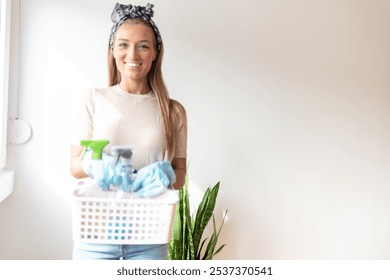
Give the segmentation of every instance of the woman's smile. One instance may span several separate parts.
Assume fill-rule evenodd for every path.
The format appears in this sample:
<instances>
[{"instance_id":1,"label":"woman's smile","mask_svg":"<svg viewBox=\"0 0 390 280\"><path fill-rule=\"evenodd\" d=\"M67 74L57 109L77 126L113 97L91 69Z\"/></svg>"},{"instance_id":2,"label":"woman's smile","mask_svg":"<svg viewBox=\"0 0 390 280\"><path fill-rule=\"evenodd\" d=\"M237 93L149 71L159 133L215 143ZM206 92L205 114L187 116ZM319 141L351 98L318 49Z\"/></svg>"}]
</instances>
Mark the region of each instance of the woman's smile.
<instances>
[{"instance_id":1,"label":"woman's smile","mask_svg":"<svg viewBox=\"0 0 390 280\"><path fill-rule=\"evenodd\" d=\"M140 63L126 62L125 61L125 65L129 67L130 68L137 68L143 65Z\"/></svg>"}]
</instances>

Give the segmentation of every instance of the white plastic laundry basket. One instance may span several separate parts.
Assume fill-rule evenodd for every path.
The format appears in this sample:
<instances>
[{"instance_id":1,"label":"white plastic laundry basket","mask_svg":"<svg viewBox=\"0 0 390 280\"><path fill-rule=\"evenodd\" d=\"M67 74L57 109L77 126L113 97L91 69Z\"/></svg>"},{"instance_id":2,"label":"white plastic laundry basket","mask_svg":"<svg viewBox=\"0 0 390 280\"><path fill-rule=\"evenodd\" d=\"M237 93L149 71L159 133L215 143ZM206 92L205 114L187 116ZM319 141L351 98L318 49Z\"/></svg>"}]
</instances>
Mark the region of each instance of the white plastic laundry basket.
<instances>
[{"instance_id":1,"label":"white plastic laundry basket","mask_svg":"<svg viewBox=\"0 0 390 280\"><path fill-rule=\"evenodd\" d=\"M168 243L170 239L175 207L178 200L177 191L169 190L158 196L151 198L136 198L134 194L122 193L122 194L112 191L104 191L96 187L92 187L85 190L76 190L73 194L73 240L91 243L114 244L163 244Z\"/></svg>"}]
</instances>

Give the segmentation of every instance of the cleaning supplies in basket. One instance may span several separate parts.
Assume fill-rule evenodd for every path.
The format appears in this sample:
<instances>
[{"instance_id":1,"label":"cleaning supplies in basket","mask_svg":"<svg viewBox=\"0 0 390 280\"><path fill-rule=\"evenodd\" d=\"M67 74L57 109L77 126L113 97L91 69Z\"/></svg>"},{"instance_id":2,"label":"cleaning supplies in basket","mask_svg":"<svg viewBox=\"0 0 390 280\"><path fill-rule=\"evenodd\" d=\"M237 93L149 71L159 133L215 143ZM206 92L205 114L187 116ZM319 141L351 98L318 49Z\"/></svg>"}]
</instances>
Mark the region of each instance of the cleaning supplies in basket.
<instances>
[{"instance_id":1,"label":"cleaning supplies in basket","mask_svg":"<svg viewBox=\"0 0 390 280\"><path fill-rule=\"evenodd\" d=\"M136 197L143 198L155 196L164 192L170 186L175 183L176 179L175 173L169 161L158 161L142 168L138 172L133 168L132 163L133 150L129 147L115 146L111 147L111 155L104 153L103 149L110 142L107 140L82 140L81 145L87 147L82 160L84 171L104 190L119 190L126 193L131 193L135 192Z\"/></svg>"},{"instance_id":2,"label":"cleaning supplies in basket","mask_svg":"<svg viewBox=\"0 0 390 280\"><path fill-rule=\"evenodd\" d=\"M100 186L104 189L108 191L109 185L107 181L107 175L106 177L107 172L105 167L108 166L107 161L111 160L105 155L103 158L103 148L110 142L107 140L81 140L80 145L86 148L84 153L82 157L82 164L84 172L88 175ZM106 161L106 164L103 162Z\"/></svg>"},{"instance_id":3,"label":"cleaning supplies in basket","mask_svg":"<svg viewBox=\"0 0 390 280\"><path fill-rule=\"evenodd\" d=\"M81 140L81 145L86 147L82 160L83 169L95 182L99 186L104 190L117 190L119 189L125 192L132 192L132 184L134 180L134 173L135 171L132 166L131 160L133 153L132 149L128 147L112 147L111 152L112 156L103 152L104 147L110 142L107 140Z\"/></svg>"},{"instance_id":4,"label":"cleaning supplies in basket","mask_svg":"<svg viewBox=\"0 0 390 280\"><path fill-rule=\"evenodd\" d=\"M132 192L134 191L132 183L133 183L136 176L136 170L133 168L131 159L133 154L132 148L127 147L112 147L111 153L116 159L112 166L112 170L117 171L117 175L113 181L114 185L119 187L122 191L127 192ZM119 163L119 170L117 167Z\"/></svg>"}]
</instances>

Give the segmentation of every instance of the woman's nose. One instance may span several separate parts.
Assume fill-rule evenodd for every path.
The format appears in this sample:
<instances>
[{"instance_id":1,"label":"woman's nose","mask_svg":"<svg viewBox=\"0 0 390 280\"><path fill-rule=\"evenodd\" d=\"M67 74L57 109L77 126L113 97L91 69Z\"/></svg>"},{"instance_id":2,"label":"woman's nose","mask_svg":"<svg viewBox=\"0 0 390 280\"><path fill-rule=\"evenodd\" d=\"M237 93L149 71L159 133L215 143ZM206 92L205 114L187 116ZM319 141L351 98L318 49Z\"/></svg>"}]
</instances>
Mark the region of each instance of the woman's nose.
<instances>
[{"instance_id":1,"label":"woman's nose","mask_svg":"<svg viewBox=\"0 0 390 280\"><path fill-rule=\"evenodd\" d=\"M128 48L128 50L127 54L128 58L132 59L133 60L137 59L138 56L137 49L135 46L132 46Z\"/></svg>"}]
</instances>

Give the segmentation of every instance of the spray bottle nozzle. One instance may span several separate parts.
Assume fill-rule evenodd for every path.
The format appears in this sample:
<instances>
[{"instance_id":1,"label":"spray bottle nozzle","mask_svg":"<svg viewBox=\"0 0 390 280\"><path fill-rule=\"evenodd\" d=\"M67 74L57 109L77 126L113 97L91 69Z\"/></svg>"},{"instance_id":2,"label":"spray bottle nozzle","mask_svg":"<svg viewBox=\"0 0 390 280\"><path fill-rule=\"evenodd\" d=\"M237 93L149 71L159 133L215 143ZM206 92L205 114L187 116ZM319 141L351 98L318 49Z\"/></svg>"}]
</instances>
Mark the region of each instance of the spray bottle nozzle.
<instances>
[{"instance_id":1,"label":"spray bottle nozzle","mask_svg":"<svg viewBox=\"0 0 390 280\"><path fill-rule=\"evenodd\" d=\"M97 160L98 160L102 159L102 155L104 147L110 142L107 140L81 140L80 145L88 148L89 147L92 151L92 159Z\"/></svg>"},{"instance_id":2,"label":"spray bottle nozzle","mask_svg":"<svg viewBox=\"0 0 390 280\"><path fill-rule=\"evenodd\" d=\"M116 165L121 158L121 164L124 166L130 166L131 164L131 160L133 153L133 152L132 148L126 147L112 147L111 151L111 155L118 158L116 160L114 163L114 166L117 166Z\"/></svg>"}]
</instances>

